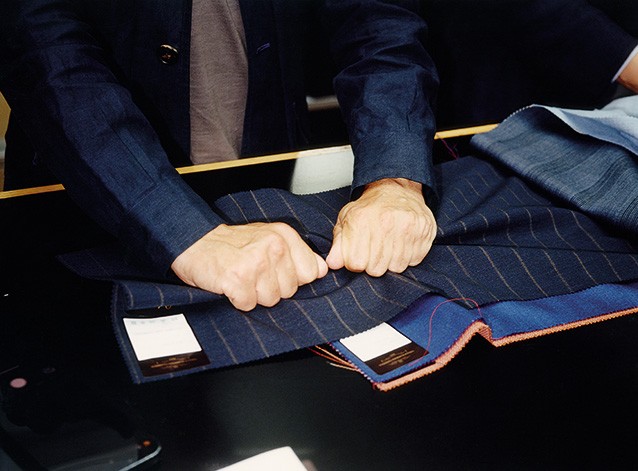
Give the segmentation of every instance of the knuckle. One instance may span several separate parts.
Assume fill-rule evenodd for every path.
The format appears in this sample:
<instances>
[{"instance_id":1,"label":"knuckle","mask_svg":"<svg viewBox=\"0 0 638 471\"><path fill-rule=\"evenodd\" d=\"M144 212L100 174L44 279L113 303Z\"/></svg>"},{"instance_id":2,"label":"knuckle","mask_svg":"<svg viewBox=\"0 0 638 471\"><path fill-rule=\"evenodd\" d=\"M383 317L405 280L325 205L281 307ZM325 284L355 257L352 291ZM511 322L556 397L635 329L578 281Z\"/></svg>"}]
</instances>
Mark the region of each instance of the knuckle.
<instances>
[{"instance_id":1,"label":"knuckle","mask_svg":"<svg viewBox=\"0 0 638 471\"><path fill-rule=\"evenodd\" d=\"M230 293L225 294L233 305L235 307L239 310L244 311L250 311L256 307L256 300L252 297L247 296L243 295L234 295Z\"/></svg>"},{"instance_id":2,"label":"knuckle","mask_svg":"<svg viewBox=\"0 0 638 471\"><path fill-rule=\"evenodd\" d=\"M377 223L382 230L387 231L391 230L396 227L396 223L402 223L400 215L394 213L388 212L384 212L377 218Z\"/></svg>"},{"instance_id":3,"label":"knuckle","mask_svg":"<svg viewBox=\"0 0 638 471\"><path fill-rule=\"evenodd\" d=\"M350 258L345 262L345 266L349 271L356 272L362 272L366 270L367 266L367 262L364 260L360 258Z\"/></svg>"},{"instance_id":4,"label":"knuckle","mask_svg":"<svg viewBox=\"0 0 638 471\"><path fill-rule=\"evenodd\" d=\"M288 299L292 297L297 291L298 286L292 285L290 287L282 289L281 298L284 299Z\"/></svg>"},{"instance_id":5,"label":"knuckle","mask_svg":"<svg viewBox=\"0 0 638 471\"><path fill-rule=\"evenodd\" d=\"M276 305L280 300L281 298L278 296L273 295L271 296L267 296L263 298L259 298L258 303L258 304L263 306L266 307L272 307Z\"/></svg>"},{"instance_id":6,"label":"knuckle","mask_svg":"<svg viewBox=\"0 0 638 471\"><path fill-rule=\"evenodd\" d=\"M288 251L287 244L280 238L274 240L269 244L268 248L270 255L275 257L277 259L283 258Z\"/></svg>"},{"instance_id":7,"label":"knuckle","mask_svg":"<svg viewBox=\"0 0 638 471\"><path fill-rule=\"evenodd\" d=\"M395 273L401 273L405 271L409 265L408 261L403 260L393 261L388 268L389 271Z\"/></svg>"},{"instance_id":8,"label":"knuckle","mask_svg":"<svg viewBox=\"0 0 638 471\"><path fill-rule=\"evenodd\" d=\"M283 256L288 250L288 245L286 241L283 236L276 232L271 232L264 236L263 241L266 247L267 253L274 256L279 257ZM254 255L267 260L268 257L265 251L256 251L258 252Z\"/></svg>"},{"instance_id":9,"label":"knuckle","mask_svg":"<svg viewBox=\"0 0 638 471\"><path fill-rule=\"evenodd\" d=\"M386 270L386 268L378 266L374 266L376 267L368 267L366 271L370 276L375 277L380 277L385 274Z\"/></svg>"}]
</instances>

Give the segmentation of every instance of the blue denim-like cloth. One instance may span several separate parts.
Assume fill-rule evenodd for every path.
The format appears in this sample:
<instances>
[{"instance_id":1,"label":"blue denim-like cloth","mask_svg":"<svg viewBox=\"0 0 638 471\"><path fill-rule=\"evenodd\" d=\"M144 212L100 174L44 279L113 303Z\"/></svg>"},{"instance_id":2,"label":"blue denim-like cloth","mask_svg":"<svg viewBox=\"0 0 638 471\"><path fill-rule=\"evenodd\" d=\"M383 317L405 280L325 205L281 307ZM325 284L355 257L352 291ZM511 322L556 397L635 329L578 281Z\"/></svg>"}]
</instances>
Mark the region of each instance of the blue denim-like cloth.
<instances>
[{"instance_id":1,"label":"blue denim-like cloth","mask_svg":"<svg viewBox=\"0 0 638 471\"><path fill-rule=\"evenodd\" d=\"M222 297L166 280L155 280L117 249L91 251L65 256L65 263L81 275L114 281L112 313L116 336L134 381L139 382L168 378L197 371L239 364L293 350L333 341L365 330L405 312L421 314L426 322L431 312L431 295L438 295L444 298L468 298L457 307L470 314L476 303L482 306L502 302L538 299L578 292L598 285L638 280L637 244L574 208L556 202L552 194L543 195L506 168L474 157L466 157L439 166L437 170L441 202L437 216L439 228L435 244L423 263L400 274L388 274L379 278L340 270L301 288L295 296L271 308L259 307L248 313L241 313ZM349 188L300 197L283 190L268 189L230 195L215 201L212 206L229 223L252 221L283 221L292 225L322 254L328 253L334 221L340 208L349 200ZM157 316L180 313L185 315L209 360L207 364L146 377L135 356L121 320L150 307ZM456 333L452 330L432 341L442 351L456 341ZM537 328L537 321L529 318L529 327ZM524 330L525 318L518 321Z\"/></svg>"},{"instance_id":2,"label":"blue denim-like cloth","mask_svg":"<svg viewBox=\"0 0 638 471\"><path fill-rule=\"evenodd\" d=\"M529 182L594 217L628 231L634 240L638 235L638 95L617 100L601 110L586 111L537 106L528 107L512 115L492 132L474 137L472 142L477 149L496 161L502 163Z\"/></svg>"}]
</instances>

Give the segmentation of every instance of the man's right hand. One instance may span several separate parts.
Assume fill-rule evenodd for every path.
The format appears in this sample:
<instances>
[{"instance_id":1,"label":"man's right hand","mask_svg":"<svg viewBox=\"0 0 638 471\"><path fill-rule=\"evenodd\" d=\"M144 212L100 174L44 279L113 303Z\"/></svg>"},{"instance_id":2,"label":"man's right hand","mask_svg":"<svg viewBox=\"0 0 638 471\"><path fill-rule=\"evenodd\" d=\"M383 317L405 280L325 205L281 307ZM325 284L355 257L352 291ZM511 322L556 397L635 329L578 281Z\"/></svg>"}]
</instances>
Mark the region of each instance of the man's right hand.
<instances>
[{"instance_id":1,"label":"man's right hand","mask_svg":"<svg viewBox=\"0 0 638 471\"><path fill-rule=\"evenodd\" d=\"M187 284L212 292L225 295L238 310L248 311L259 305L271 307L281 300L292 297L299 287L326 275L328 270L326 262L305 243L294 229L283 223L251 223L251 224L231 226L222 224L208 233L178 256L171 266L176 275Z\"/></svg>"}]
</instances>

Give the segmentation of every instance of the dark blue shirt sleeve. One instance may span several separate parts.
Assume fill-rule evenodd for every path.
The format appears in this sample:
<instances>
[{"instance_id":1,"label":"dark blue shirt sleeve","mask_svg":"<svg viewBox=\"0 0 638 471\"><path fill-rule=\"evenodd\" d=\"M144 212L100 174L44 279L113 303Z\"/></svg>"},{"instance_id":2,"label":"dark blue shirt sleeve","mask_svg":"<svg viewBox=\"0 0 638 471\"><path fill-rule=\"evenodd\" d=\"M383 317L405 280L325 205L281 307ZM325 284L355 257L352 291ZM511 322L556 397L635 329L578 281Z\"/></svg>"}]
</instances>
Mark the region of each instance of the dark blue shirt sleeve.
<instances>
[{"instance_id":1,"label":"dark blue shirt sleeve","mask_svg":"<svg viewBox=\"0 0 638 471\"><path fill-rule=\"evenodd\" d=\"M426 24L418 13L418 2L380 1L356 1L334 0L325 3L325 20L331 39L331 48L338 71L334 81L335 90L349 134L355 157L353 189L383 178L407 178L425 185L426 198L433 201L435 187L432 159L432 144L435 128L433 106L438 86L438 76L434 65L425 48Z\"/></svg>"},{"instance_id":2,"label":"dark blue shirt sleeve","mask_svg":"<svg viewBox=\"0 0 638 471\"><path fill-rule=\"evenodd\" d=\"M168 271L173 260L188 247L223 221L186 185L170 163L153 128L135 104L128 90L119 82L109 65L105 54L87 26L79 20L69 2L62 0L8 0L0 3L0 42L4 45L0 55L0 88L11 107L13 116L32 141L38 155L61 181L72 198L103 227L116 236L133 252L152 264L162 274Z\"/></svg>"}]
</instances>

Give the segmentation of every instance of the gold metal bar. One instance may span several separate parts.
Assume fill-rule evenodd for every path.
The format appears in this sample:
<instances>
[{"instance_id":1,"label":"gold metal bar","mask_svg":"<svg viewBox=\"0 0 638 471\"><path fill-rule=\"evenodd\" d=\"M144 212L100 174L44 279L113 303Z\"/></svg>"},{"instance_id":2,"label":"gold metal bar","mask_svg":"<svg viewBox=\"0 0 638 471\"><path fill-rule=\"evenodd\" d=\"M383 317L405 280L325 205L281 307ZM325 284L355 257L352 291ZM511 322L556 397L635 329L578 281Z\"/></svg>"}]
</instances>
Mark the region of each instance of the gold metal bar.
<instances>
[{"instance_id":1,"label":"gold metal bar","mask_svg":"<svg viewBox=\"0 0 638 471\"><path fill-rule=\"evenodd\" d=\"M443 139L466 136L471 135L483 133L490 131L497 127L497 124L488 124L486 125L476 126L464 128L455 129L444 131L440 131L435 134L435 139Z\"/></svg>"},{"instance_id":2,"label":"gold metal bar","mask_svg":"<svg viewBox=\"0 0 638 471\"><path fill-rule=\"evenodd\" d=\"M177 168L177 171L181 174L197 173L201 172L269 163L282 161L293 160L305 157L350 151L350 145L332 147L299 151L272 155L253 157L227 161L195 165ZM495 128L496 124L484 125L436 132L435 139L445 139L472 135L487 132ZM52 185L0 192L0 199L4 199L9 198L64 190L63 184Z\"/></svg>"}]
</instances>

